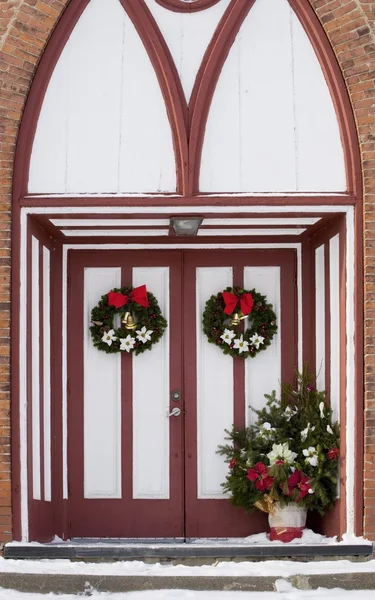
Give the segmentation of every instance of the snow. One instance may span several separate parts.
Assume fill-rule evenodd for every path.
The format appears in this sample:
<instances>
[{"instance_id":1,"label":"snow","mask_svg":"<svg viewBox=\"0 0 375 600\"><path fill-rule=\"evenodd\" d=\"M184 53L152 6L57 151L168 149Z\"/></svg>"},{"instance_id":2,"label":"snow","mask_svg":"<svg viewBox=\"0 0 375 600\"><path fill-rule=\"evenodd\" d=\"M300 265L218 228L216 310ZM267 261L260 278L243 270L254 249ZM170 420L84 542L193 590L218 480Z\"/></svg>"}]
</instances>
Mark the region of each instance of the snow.
<instances>
[{"instance_id":1,"label":"snow","mask_svg":"<svg viewBox=\"0 0 375 600\"><path fill-rule=\"evenodd\" d=\"M244 592L167 590L159 590L124 593L99 593L94 591L88 596L96 600L340 600L372 600L374 596L374 590L358 591L335 589L328 589L320 588L316 590L297 590L288 582L284 580L277 580L275 592ZM18 591L0 589L0 600L73 600L79 597L75 595L67 594L56 595L52 594L22 593Z\"/></svg>"}]
</instances>

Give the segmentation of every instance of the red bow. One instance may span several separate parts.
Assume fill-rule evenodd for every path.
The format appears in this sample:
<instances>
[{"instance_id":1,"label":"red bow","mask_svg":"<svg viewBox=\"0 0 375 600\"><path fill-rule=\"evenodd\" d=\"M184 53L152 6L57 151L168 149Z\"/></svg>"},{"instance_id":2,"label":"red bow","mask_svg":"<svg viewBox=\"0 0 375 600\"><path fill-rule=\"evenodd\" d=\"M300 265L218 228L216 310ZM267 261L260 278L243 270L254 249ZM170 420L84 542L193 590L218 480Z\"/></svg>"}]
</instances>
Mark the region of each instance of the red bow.
<instances>
[{"instance_id":1,"label":"red bow","mask_svg":"<svg viewBox=\"0 0 375 600\"><path fill-rule=\"evenodd\" d=\"M243 315L247 315L250 314L253 306L253 299L251 293L244 293L239 297L232 293L223 291L222 293L225 304L224 312L229 315L233 313L239 301L240 303L240 308Z\"/></svg>"},{"instance_id":2,"label":"red bow","mask_svg":"<svg viewBox=\"0 0 375 600\"><path fill-rule=\"evenodd\" d=\"M144 307L149 307L149 303L145 284L134 289L130 294L130 296L127 296L121 293L109 291L108 296L108 305L115 306L116 308L120 308L125 305L126 305L129 300L131 300Z\"/></svg>"}]
</instances>

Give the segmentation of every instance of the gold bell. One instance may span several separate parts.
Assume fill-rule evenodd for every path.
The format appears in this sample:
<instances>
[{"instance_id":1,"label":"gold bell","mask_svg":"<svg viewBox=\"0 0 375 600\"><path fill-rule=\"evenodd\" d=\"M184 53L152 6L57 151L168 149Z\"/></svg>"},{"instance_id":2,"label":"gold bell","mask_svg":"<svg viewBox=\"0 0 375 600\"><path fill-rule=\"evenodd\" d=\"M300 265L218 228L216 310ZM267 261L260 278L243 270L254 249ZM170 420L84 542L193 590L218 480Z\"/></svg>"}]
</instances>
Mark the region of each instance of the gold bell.
<instances>
[{"instance_id":1,"label":"gold bell","mask_svg":"<svg viewBox=\"0 0 375 600\"><path fill-rule=\"evenodd\" d=\"M131 313L127 312L126 312L123 317L122 322L124 325L125 329L130 330L136 329L137 325L134 321L133 317L132 317Z\"/></svg>"},{"instance_id":2,"label":"gold bell","mask_svg":"<svg viewBox=\"0 0 375 600\"><path fill-rule=\"evenodd\" d=\"M230 325L233 326L238 326L240 322L239 314L237 313L235 313L232 318L230 322Z\"/></svg>"},{"instance_id":3,"label":"gold bell","mask_svg":"<svg viewBox=\"0 0 375 600\"><path fill-rule=\"evenodd\" d=\"M238 326L240 323L240 321L246 319L246 317L249 315L245 315L240 317L238 313L234 313L233 317L230 322L230 325L233 326Z\"/></svg>"}]
</instances>

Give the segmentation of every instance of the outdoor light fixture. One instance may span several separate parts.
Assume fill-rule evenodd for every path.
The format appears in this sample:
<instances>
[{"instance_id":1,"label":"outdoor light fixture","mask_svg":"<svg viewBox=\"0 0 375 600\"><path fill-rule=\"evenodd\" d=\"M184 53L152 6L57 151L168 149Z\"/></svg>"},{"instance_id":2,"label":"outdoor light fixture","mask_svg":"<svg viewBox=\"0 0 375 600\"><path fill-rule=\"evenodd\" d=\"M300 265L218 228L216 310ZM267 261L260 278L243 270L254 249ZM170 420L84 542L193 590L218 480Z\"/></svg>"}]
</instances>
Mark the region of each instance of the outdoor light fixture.
<instances>
[{"instance_id":1,"label":"outdoor light fixture","mask_svg":"<svg viewBox=\"0 0 375 600\"><path fill-rule=\"evenodd\" d=\"M170 226L174 229L176 236L196 236L198 229L202 222L204 218L195 216L193 217L172 217L170 220Z\"/></svg>"}]
</instances>

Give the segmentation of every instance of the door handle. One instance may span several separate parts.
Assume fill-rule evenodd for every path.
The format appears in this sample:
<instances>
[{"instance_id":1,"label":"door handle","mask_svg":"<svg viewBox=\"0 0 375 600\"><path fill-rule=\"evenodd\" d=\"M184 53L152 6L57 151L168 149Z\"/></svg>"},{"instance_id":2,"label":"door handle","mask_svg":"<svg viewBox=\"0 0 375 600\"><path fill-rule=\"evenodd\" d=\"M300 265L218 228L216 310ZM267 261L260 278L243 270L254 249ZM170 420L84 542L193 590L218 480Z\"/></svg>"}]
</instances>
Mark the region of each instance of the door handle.
<instances>
[{"instance_id":1,"label":"door handle","mask_svg":"<svg viewBox=\"0 0 375 600\"><path fill-rule=\"evenodd\" d=\"M168 415L169 418L173 416L177 417L180 416L181 412L181 409L177 407L174 407L170 412Z\"/></svg>"}]
</instances>

